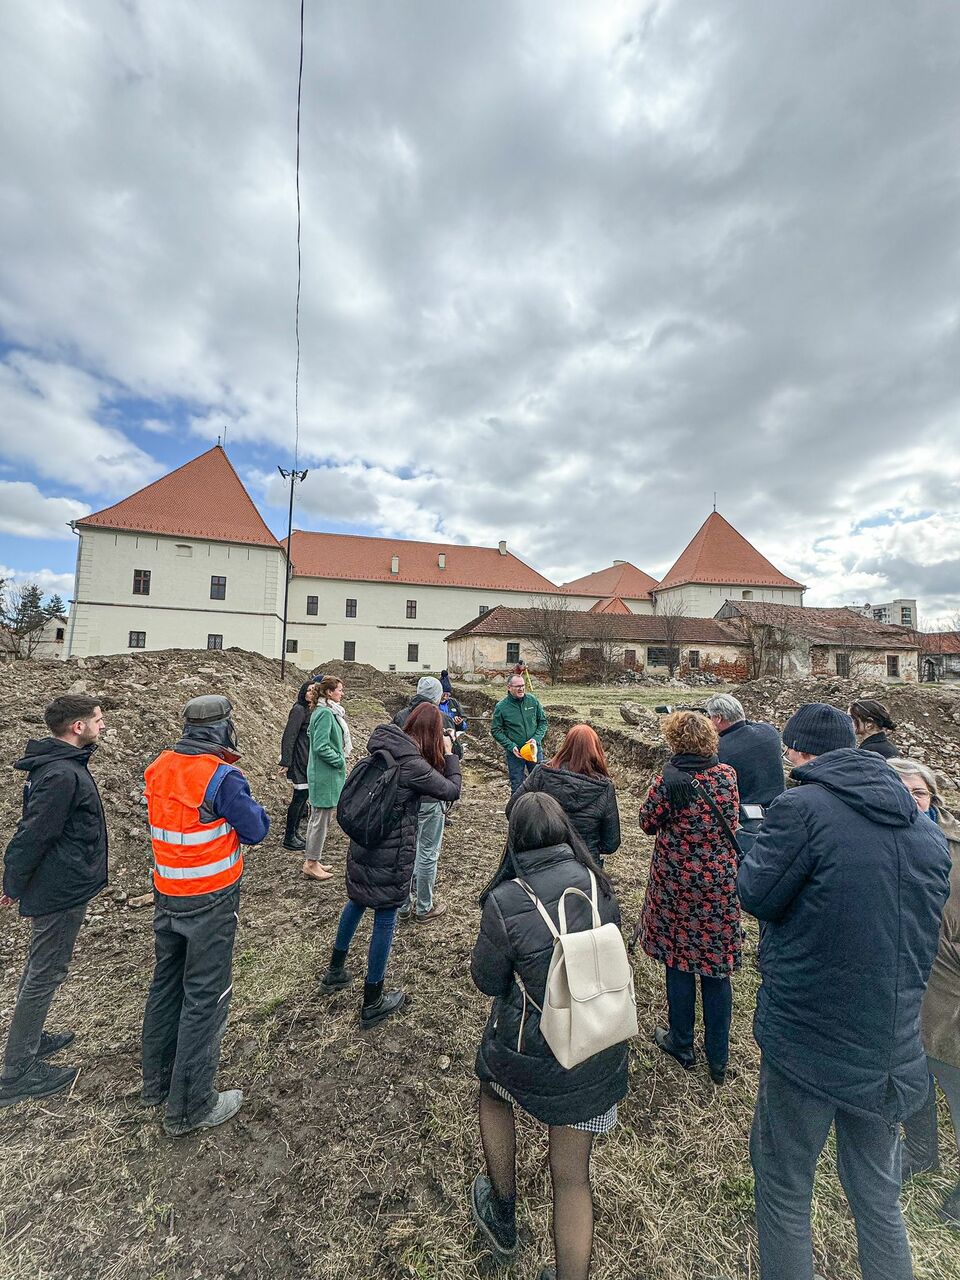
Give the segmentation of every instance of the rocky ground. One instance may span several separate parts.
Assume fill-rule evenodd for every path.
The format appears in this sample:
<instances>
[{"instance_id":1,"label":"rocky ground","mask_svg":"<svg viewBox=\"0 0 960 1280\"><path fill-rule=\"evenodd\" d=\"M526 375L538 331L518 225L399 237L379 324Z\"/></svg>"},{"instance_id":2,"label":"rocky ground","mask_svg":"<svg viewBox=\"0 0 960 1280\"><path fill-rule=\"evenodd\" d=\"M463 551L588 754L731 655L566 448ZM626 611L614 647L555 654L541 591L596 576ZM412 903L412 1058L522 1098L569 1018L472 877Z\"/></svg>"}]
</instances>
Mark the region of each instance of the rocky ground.
<instances>
[{"instance_id":1,"label":"rocky ground","mask_svg":"<svg viewBox=\"0 0 960 1280\"><path fill-rule=\"evenodd\" d=\"M19 778L7 770L29 735L42 735L41 708L53 694L75 687L101 696L110 728L94 761L111 828L111 890L96 901L50 1024L79 1032L73 1058L83 1069L71 1096L0 1111L0 1275L21 1280L258 1280L266 1276L404 1280L476 1280L494 1271L471 1229L465 1193L480 1163L472 1063L487 1006L469 980L468 960L479 917L476 899L503 847L507 785L486 728L492 696L478 687L462 691L474 718L463 800L445 838L439 894L450 910L432 926L405 925L396 943L390 974L410 995L407 1012L365 1036L357 1027L358 989L325 999L316 987L342 901L342 885L308 883L278 841L287 792L275 769L279 736L302 673L291 668L281 684L277 662L231 651L208 655L182 652L0 667L0 841L9 838L19 811ZM235 993L223 1055L222 1084L243 1087L247 1101L235 1122L204 1135L169 1141L154 1113L137 1108L139 1025L151 969L151 911L134 905L151 888L140 779L144 765L175 737L182 703L198 692L216 690L232 697L252 789L274 815L274 832L248 859L235 964ZM598 1212L595 1275L598 1279L710 1280L756 1275L747 1135L757 1070L750 1021L756 983L752 927L744 967L736 980L733 1079L718 1092L702 1070L687 1076L638 1038L631 1052L631 1089L615 1133L597 1143L594 1165ZM639 915L650 845L634 826L637 798L657 762L658 744L626 726L603 730L620 794L626 840L612 863L628 927ZM545 1135L535 1123L520 1125L521 1256L508 1276L531 1277L549 1256ZM905 1202L921 1280L960 1280L960 1247L934 1220L933 1207L958 1173L950 1156L941 1175L919 1180ZM818 1269L830 1280L855 1276L855 1238L827 1150L818 1184L815 1218ZM348 682L346 705L358 742L409 695L405 681L355 664L328 664ZM9 910L0 917L0 1024L9 1017L28 932ZM640 1024L646 1031L663 1012L662 976L654 964L637 959ZM933 698L928 739L956 742L950 702ZM341 868L346 848L338 832L328 851Z\"/></svg>"}]
</instances>

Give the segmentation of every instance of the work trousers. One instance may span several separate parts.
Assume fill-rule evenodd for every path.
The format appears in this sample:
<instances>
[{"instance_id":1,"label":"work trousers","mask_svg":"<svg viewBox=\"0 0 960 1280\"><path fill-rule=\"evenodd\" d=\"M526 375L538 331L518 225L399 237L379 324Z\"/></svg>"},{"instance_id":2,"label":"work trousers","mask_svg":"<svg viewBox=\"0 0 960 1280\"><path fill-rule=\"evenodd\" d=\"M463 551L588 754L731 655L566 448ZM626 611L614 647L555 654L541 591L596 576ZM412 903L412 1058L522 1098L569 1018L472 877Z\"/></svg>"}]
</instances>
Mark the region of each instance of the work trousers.
<instances>
[{"instance_id":1,"label":"work trousers","mask_svg":"<svg viewBox=\"0 0 960 1280\"><path fill-rule=\"evenodd\" d=\"M426 914L433 906L433 895L444 830L445 806L441 800L421 800L418 818L417 845L411 883L411 897L417 914Z\"/></svg>"},{"instance_id":2,"label":"work trousers","mask_svg":"<svg viewBox=\"0 0 960 1280\"><path fill-rule=\"evenodd\" d=\"M918 1167L935 1167L939 1159L939 1148L936 1091L937 1083L946 1096L955 1132L955 1141L960 1151L960 1067L927 1057L930 1074L930 1086L926 1101L921 1109L903 1122L904 1141L908 1157Z\"/></svg>"},{"instance_id":3,"label":"work trousers","mask_svg":"<svg viewBox=\"0 0 960 1280\"><path fill-rule=\"evenodd\" d=\"M18 1077L32 1066L36 1058L46 1018L57 990L66 979L76 940L85 917L87 902L63 911L32 917L32 936L27 960L19 985L16 1004L8 1036L4 1062L4 1077L9 1080Z\"/></svg>"},{"instance_id":4,"label":"work trousers","mask_svg":"<svg viewBox=\"0 0 960 1280\"><path fill-rule=\"evenodd\" d=\"M336 808L316 808L311 806L306 831L305 842L306 846L305 855L306 860L318 861L321 859L332 819L336 812Z\"/></svg>"},{"instance_id":5,"label":"work trousers","mask_svg":"<svg viewBox=\"0 0 960 1280\"><path fill-rule=\"evenodd\" d=\"M307 786L300 788L294 788L287 812L284 839L286 843L292 842L299 833L299 827L308 803L309 792Z\"/></svg>"},{"instance_id":6,"label":"work trousers","mask_svg":"<svg viewBox=\"0 0 960 1280\"><path fill-rule=\"evenodd\" d=\"M537 767L537 763L528 761L513 754L512 750L506 750L505 757L512 794L516 792L521 787L526 776Z\"/></svg>"},{"instance_id":7,"label":"work trousers","mask_svg":"<svg viewBox=\"0 0 960 1280\"><path fill-rule=\"evenodd\" d=\"M750 1153L755 1176L755 1199L760 1258L760 1280L813 1280L813 1266L810 1213L817 1160L833 1125L836 1129L837 1169L853 1215L857 1234L859 1266L863 1280L912 1280L911 1254L900 1208L900 1145L896 1125L884 1118L845 1111L835 1103L812 1094L774 1069L762 1056L758 1094L750 1140Z\"/></svg>"},{"instance_id":8,"label":"work trousers","mask_svg":"<svg viewBox=\"0 0 960 1280\"><path fill-rule=\"evenodd\" d=\"M158 901L154 916L156 966L148 996L143 1027L143 1094L146 1101L166 1101L166 1120L172 1124L194 1123L210 1112L218 1097L215 1082L232 989L232 964L240 891L239 882L213 899L212 905L195 912L167 909Z\"/></svg>"},{"instance_id":9,"label":"work trousers","mask_svg":"<svg viewBox=\"0 0 960 1280\"><path fill-rule=\"evenodd\" d=\"M729 977L711 977L666 966L666 981L671 1039L677 1048L683 1050L692 1050L694 1039L697 981L699 976L704 1024L704 1048L708 1062L716 1070L726 1069L729 1055L729 1036L732 1013L732 984Z\"/></svg>"}]
</instances>

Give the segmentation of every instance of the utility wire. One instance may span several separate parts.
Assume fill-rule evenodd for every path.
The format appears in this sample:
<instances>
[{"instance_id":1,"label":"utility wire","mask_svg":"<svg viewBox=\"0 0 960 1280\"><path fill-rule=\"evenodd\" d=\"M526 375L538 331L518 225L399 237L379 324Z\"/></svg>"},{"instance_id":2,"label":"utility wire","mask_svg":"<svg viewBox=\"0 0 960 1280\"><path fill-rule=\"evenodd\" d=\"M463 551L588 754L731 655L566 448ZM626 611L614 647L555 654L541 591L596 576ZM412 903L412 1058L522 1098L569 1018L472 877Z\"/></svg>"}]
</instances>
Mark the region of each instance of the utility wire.
<instances>
[{"instance_id":1,"label":"utility wire","mask_svg":"<svg viewBox=\"0 0 960 1280\"><path fill-rule=\"evenodd\" d=\"M304 54L304 14L305 0L301 0L300 6L299 27L300 40L296 124L296 195L297 217L297 278L295 324L296 351L295 390L295 447L293 469L298 469L300 423L299 425L299 377L301 358L300 335L300 308L302 273L301 250L301 214L300 169L301 108Z\"/></svg>"}]
</instances>

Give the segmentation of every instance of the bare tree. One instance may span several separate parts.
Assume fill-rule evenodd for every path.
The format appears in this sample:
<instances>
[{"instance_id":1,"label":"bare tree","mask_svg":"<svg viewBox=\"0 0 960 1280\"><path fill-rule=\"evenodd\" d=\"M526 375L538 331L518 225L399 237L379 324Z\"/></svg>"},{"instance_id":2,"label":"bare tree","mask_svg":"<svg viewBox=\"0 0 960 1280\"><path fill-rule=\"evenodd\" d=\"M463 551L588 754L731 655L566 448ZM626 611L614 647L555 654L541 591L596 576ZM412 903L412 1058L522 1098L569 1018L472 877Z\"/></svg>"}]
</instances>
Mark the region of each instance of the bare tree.
<instances>
[{"instance_id":1,"label":"bare tree","mask_svg":"<svg viewBox=\"0 0 960 1280\"><path fill-rule=\"evenodd\" d=\"M616 616L609 614L596 614L590 638L591 647L588 660L592 680L598 684L612 683L624 668L624 649L620 634Z\"/></svg>"},{"instance_id":2,"label":"bare tree","mask_svg":"<svg viewBox=\"0 0 960 1280\"><path fill-rule=\"evenodd\" d=\"M19 660L31 657L41 642L45 626L52 614L42 605L42 589L35 583L13 585L3 581L0 585L0 645L14 659Z\"/></svg>"},{"instance_id":3,"label":"bare tree","mask_svg":"<svg viewBox=\"0 0 960 1280\"><path fill-rule=\"evenodd\" d=\"M566 597L545 595L536 598L531 610L532 619L529 637L531 645L543 660L551 683L562 682L565 664L571 655L576 643L572 634L571 603Z\"/></svg>"},{"instance_id":4,"label":"bare tree","mask_svg":"<svg viewBox=\"0 0 960 1280\"><path fill-rule=\"evenodd\" d=\"M668 674L673 677L680 662L680 647L686 610L682 597L676 595L674 598L662 601L658 596L655 615L663 621L662 638L666 649Z\"/></svg>"}]
</instances>

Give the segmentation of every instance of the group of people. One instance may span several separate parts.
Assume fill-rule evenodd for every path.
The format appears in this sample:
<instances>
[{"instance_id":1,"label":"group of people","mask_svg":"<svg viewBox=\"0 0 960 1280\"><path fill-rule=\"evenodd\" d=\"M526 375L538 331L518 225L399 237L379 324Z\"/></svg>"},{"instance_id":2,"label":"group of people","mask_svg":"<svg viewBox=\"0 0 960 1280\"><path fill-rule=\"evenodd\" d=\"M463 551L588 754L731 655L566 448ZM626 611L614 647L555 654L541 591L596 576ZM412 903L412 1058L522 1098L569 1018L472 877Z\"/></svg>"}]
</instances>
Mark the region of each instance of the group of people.
<instances>
[{"instance_id":1,"label":"group of people","mask_svg":"<svg viewBox=\"0 0 960 1280\"><path fill-rule=\"evenodd\" d=\"M799 708L782 729L749 720L734 697L719 693L703 709L674 711L662 724L670 756L639 808L639 824L655 841L643 908L633 939L665 969L667 1025L650 1028L655 1046L687 1072L696 1070L695 1023L699 987L707 1071L716 1088L728 1079L734 973L742 962L744 910L760 921L760 986L753 1030L761 1051L760 1081L750 1140L762 1280L811 1280L810 1209L815 1165L832 1126L836 1129L838 1170L856 1222L861 1272L867 1280L904 1280L913 1274L899 1199L903 1179L938 1167L936 1086L942 1088L960 1132L960 824L944 808L929 768L898 756L886 708L866 698L844 711L816 702ZM509 773L508 838L500 864L480 898L481 922L470 965L474 984L494 1001L477 1054L480 1134L486 1167L469 1190L474 1222L497 1258L516 1254L516 1106L548 1125L556 1264L540 1280L586 1280L592 1251L593 1205L589 1172L593 1139L613 1128L627 1088L627 1041L618 1042L569 1068L560 1065L540 1027L555 932L622 923L607 861L621 844L620 814L602 745L590 725L574 725L548 760L544 709L515 672L490 721ZM187 703L181 738L146 769L145 790L154 862L156 964L143 1026L143 1104L164 1107L164 1128L173 1136L220 1124L242 1105L240 1090L216 1090L220 1038L226 1025L243 851L266 836L270 821L243 778L229 700L210 694ZM106 824L88 764L104 721L96 700L67 694L46 709L50 738L31 742L17 767L28 774L22 820L6 851L3 889L34 927L5 1053L0 1106L70 1088L78 1071L50 1063L73 1037L44 1031L45 1016L67 969L88 901L106 885ZM447 682L424 676L408 706L370 736L366 759L388 762L390 809L376 841L349 840L345 899L321 988L331 994L350 985L349 950L365 911L374 912L360 1010L360 1027L372 1028L403 1006L404 993L383 988L398 917L428 922L443 913L433 890L447 810L461 795L460 758L467 721ZM347 778L351 741L338 677L319 677L303 686L284 735L280 764L293 788L283 844L305 855L304 872L314 880L333 878L322 849ZM960 1183L940 1210L945 1221L960 1227Z\"/></svg>"}]
</instances>

